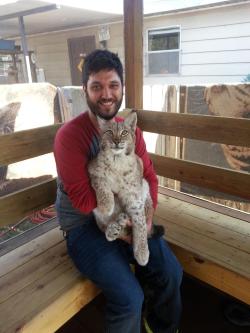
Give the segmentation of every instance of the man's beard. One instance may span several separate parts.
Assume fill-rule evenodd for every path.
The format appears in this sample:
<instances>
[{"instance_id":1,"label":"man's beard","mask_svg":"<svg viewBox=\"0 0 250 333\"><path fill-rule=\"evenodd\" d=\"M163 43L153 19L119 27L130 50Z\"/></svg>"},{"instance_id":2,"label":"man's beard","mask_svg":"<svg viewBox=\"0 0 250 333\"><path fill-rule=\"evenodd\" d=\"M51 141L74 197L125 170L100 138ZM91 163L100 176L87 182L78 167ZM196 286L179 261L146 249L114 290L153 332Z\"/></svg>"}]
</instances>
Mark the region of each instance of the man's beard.
<instances>
[{"instance_id":1,"label":"man's beard","mask_svg":"<svg viewBox=\"0 0 250 333\"><path fill-rule=\"evenodd\" d=\"M116 100L112 106L113 111L112 112L110 111L107 115L106 112L102 110L98 103L93 103L90 99L88 94L86 90L85 94L86 96L86 101L89 108L91 112L100 118L106 120L110 120L115 117L119 110L122 103L123 95L121 96L120 100ZM113 102L113 99L112 100Z\"/></svg>"}]
</instances>

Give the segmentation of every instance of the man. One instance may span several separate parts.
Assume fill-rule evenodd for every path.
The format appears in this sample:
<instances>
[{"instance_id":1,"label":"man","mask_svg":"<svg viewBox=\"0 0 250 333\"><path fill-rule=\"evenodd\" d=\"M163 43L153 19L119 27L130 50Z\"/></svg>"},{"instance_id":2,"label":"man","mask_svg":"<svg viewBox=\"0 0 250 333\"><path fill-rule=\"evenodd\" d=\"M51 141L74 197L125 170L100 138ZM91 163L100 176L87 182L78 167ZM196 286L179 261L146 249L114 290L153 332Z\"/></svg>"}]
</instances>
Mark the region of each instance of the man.
<instances>
[{"instance_id":1,"label":"man","mask_svg":"<svg viewBox=\"0 0 250 333\"><path fill-rule=\"evenodd\" d=\"M173 333L177 332L181 309L180 287L182 276L182 269L166 243L162 238L149 238L150 259L145 267L140 266L134 261L131 244L126 240L107 241L104 233L99 230L94 220L92 212L96 205L96 197L88 176L87 167L89 160L97 155L99 131L97 117L105 120L122 121L116 115L122 102L123 94L123 69L119 58L115 54L105 50L96 50L86 57L83 70L83 85L89 109L74 119L65 124L57 133L54 149L59 179L56 205L59 220L61 227L66 233L68 252L79 271L101 288L107 300L104 332L115 333L140 333L141 317L144 296L142 285L151 293L150 306L147 312L147 329L156 333ZM155 208L157 204L157 179L152 164L147 153L141 131L137 127L136 134L136 152L142 160L144 168L144 178L148 181L153 202ZM130 263L135 263L135 275L130 268ZM152 224L150 219L147 223L149 230Z\"/></svg>"}]
</instances>

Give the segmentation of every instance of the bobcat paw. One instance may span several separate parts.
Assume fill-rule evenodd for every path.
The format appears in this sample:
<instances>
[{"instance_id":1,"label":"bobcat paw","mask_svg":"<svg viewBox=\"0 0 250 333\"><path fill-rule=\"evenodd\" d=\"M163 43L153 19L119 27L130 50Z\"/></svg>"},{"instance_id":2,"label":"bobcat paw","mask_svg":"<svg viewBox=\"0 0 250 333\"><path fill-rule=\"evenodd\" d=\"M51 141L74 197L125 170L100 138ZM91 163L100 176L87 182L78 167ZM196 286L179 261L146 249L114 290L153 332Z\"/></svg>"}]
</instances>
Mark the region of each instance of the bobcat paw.
<instances>
[{"instance_id":1,"label":"bobcat paw","mask_svg":"<svg viewBox=\"0 0 250 333\"><path fill-rule=\"evenodd\" d=\"M122 227L122 226L115 222L114 223L110 223L107 227L105 234L108 241L113 241L117 239L120 235Z\"/></svg>"},{"instance_id":2,"label":"bobcat paw","mask_svg":"<svg viewBox=\"0 0 250 333\"><path fill-rule=\"evenodd\" d=\"M139 265L144 266L148 263L149 257L149 252L148 248L143 248L141 247L134 251L134 256Z\"/></svg>"}]
</instances>

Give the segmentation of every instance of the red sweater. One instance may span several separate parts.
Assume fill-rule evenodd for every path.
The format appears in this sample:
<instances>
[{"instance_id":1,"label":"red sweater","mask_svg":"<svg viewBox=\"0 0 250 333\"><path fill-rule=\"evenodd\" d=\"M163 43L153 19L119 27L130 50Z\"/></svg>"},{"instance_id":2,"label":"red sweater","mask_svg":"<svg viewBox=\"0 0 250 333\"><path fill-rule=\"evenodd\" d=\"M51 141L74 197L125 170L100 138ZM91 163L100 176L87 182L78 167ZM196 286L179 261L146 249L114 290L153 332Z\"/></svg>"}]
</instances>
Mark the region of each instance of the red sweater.
<instances>
[{"instance_id":1,"label":"red sweater","mask_svg":"<svg viewBox=\"0 0 250 333\"><path fill-rule=\"evenodd\" d=\"M91 186L87 168L88 163L91 158L95 157L98 151L98 139L99 135L97 130L91 121L88 112L85 112L62 126L57 133L54 145L54 152L58 174L63 184L64 190L68 195L74 207L86 214L91 212L97 206L95 191ZM144 178L149 182L151 196L153 201L154 208L156 208L157 202L157 191L158 181L151 161L146 150L146 146L141 131L138 127L136 130L136 146L135 153L142 159L144 168ZM116 117L115 120L119 122L123 119Z\"/></svg>"}]
</instances>

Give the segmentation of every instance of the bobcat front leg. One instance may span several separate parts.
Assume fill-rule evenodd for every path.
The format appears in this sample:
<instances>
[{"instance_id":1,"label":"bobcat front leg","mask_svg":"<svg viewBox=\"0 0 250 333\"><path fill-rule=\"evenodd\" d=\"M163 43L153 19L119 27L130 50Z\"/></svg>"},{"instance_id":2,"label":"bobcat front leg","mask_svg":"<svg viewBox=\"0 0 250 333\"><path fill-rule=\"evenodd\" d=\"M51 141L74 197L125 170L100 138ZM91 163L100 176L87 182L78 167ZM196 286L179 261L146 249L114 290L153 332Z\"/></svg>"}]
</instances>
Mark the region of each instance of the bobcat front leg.
<instances>
[{"instance_id":1,"label":"bobcat front leg","mask_svg":"<svg viewBox=\"0 0 250 333\"><path fill-rule=\"evenodd\" d=\"M97 209L99 213L105 216L109 216L113 214L115 204L114 197L114 195L110 188L106 183L106 182L102 180L103 181L97 180L99 181L93 181L91 186L95 189L97 201Z\"/></svg>"}]
</instances>

